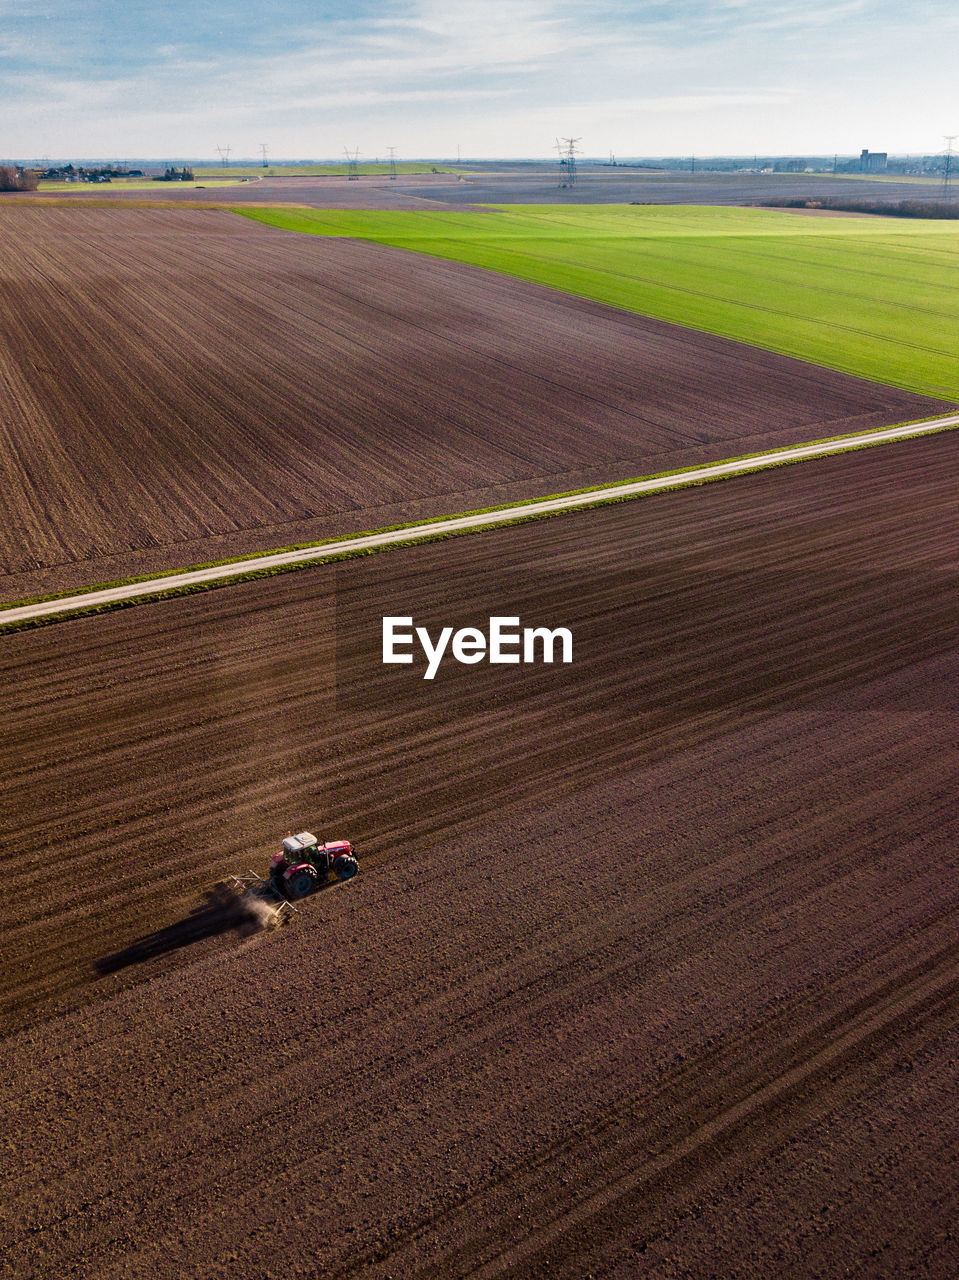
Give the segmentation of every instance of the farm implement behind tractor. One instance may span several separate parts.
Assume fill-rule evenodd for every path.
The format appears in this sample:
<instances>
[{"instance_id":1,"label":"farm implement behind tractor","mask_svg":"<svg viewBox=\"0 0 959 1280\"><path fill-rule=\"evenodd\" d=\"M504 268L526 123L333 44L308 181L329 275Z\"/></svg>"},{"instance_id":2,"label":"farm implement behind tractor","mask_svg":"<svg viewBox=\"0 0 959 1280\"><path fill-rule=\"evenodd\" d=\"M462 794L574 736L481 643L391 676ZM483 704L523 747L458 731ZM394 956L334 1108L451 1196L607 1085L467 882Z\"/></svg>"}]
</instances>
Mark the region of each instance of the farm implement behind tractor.
<instances>
[{"instance_id":1,"label":"farm implement behind tractor","mask_svg":"<svg viewBox=\"0 0 959 1280\"><path fill-rule=\"evenodd\" d=\"M343 881L352 879L359 870L357 859L349 841L320 842L310 831L284 837L281 850L272 857L268 875L264 877L252 871L230 877L230 882L237 893L259 899L275 913L274 923L285 923L296 910L294 902L311 894L334 878Z\"/></svg>"}]
</instances>

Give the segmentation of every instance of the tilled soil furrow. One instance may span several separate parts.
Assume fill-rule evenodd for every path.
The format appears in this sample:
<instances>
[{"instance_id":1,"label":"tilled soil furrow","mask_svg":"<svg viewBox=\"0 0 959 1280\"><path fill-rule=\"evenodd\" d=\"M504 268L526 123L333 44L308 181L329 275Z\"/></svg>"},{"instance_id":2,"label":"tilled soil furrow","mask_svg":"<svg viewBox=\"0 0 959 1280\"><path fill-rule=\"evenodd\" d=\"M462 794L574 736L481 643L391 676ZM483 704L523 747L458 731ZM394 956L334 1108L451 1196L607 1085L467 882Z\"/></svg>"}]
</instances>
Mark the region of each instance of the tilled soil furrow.
<instances>
[{"instance_id":1,"label":"tilled soil furrow","mask_svg":"<svg viewBox=\"0 0 959 1280\"><path fill-rule=\"evenodd\" d=\"M696 1275L713 1240L729 1276L800 1275L804 1247L826 1276L879 1267L945 1266L955 1179L945 1163L951 1028L955 1028L959 842L953 793L956 704L955 525L947 494L955 445L945 437L449 543L5 638L9 724L25 726L3 743L17 780L5 799L4 985L23 1030L5 1036L0 1102L18 1121L5 1132L0 1216L19 1280L183 1274L241 1280L250 1276L538 1274ZM262 866L280 833L301 823L360 842L364 874L305 903L293 928L241 938L231 930L155 951L225 864ZM475 625L495 611L575 631L575 662L527 669L443 664L435 680L380 662L381 616L409 613L425 625ZM856 1237L886 1154L888 1178L876 1194L905 1221L901 1242ZM90 983L94 965L138 943L129 965ZM28 898L50 855L65 874ZM826 1222L836 1268L809 1231ZM83 756L90 734L105 746L105 762Z\"/></svg>"},{"instance_id":2,"label":"tilled soil furrow","mask_svg":"<svg viewBox=\"0 0 959 1280\"><path fill-rule=\"evenodd\" d=\"M680 1180L675 1167L686 1163L702 1166L711 1159L721 1159L736 1130L751 1123L772 1126L774 1113L785 1107L791 1093L816 1089L817 1080L841 1069L844 1059L856 1061L866 1043L898 1033L902 1024L946 1015L955 1022L959 969L954 948L946 961L865 1010L812 1037L809 1055L796 1054L788 1067L743 1081L725 1077L720 1111L714 1102L691 1102L688 1092L683 1097L683 1122L692 1116L709 1117L689 1134L676 1137L666 1128L658 1134L636 1133L637 1125L631 1126L628 1140L604 1144L604 1156L582 1160L584 1185L564 1185L558 1197L554 1179L537 1167L530 1187L551 1186L548 1196L538 1201L528 1188L508 1187L509 1198L523 1205L523 1217L532 1225L521 1242L491 1256L495 1243L504 1236L500 1227L485 1248L474 1232L468 1252L438 1257L421 1270L403 1272L421 1278L437 1274L480 1277L541 1275L546 1268L557 1274L574 1274L588 1245L600 1241L608 1244L618 1238L613 1223L642 1239L644 1222L656 1201L660 1183ZM483 1216L502 1225L505 1215L485 1205ZM687 1172L681 1177L688 1195L694 1182ZM359 1274L349 1265L337 1274ZM385 1265L396 1265L392 1256Z\"/></svg>"},{"instance_id":3,"label":"tilled soil furrow","mask_svg":"<svg viewBox=\"0 0 959 1280\"><path fill-rule=\"evenodd\" d=\"M389 693L364 707L370 648L339 643L334 674L322 665L328 640L299 642L279 666L266 645L222 650L208 677L177 688L175 648L162 658L164 694L157 708L128 681L51 735L50 704L37 700L26 744L12 756L12 773L32 758L29 789L8 791L4 811L6 834L25 849L8 879L4 949L11 953L31 940L32 980L47 996L57 985L44 972L50 962L61 968L65 988L77 988L79 973L123 941L142 935L143 906L159 924L164 900L171 912L184 906L183 882L222 875L238 857L245 867L255 857L227 848L212 859L207 846L227 811L240 821L309 792L332 804L374 865L394 850L430 841L479 819L491 803L518 806L545 782L572 790L602 775L721 732L734 713L741 724L757 721L785 697L797 706L821 696L824 689L868 677L879 663L888 670L955 643L954 582L939 570L911 581L880 574L878 559L866 578L826 571L797 596L793 574L782 571L689 578L684 557L671 578L661 569L636 583L620 573L559 586L563 611L590 645L588 679L566 682L561 736L551 694L557 678L547 667L525 678L520 722L515 704L484 700L462 679L423 691L422 708L397 709ZM357 573L358 589L348 590L349 577L324 575L319 582L336 582L341 634L376 633L376 609L367 609L367 573ZM74 877L66 892L53 891L25 918L17 900L43 872L52 850ZM833 518L824 530L799 507L799 538L834 566ZM481 539L473 544L481 571L473 586L464 574L468 616L476 617L495 557ZM892 496L896 538L877 557L902 556L916 571L914 521L898 524L898 498ZM113 848L132 854L106 887L95 880L107 831ZM303 750L290 729L295 722L331 725L316 748ZM59 960L64 937L45 949L37 930L65 925L77 950ZM556 525L535 535L576 561L565 530ZM177 602L144 611L157 620L193 611L193 602ZM925 545L940 559L943 542L929 537L930 523L946 516L938 506L925 513ZM231 588L226 637L243 635ZM325 619L332 611L311 586L306 608ZM21 1010L31 1001L31 986L20 981L9 994ZM485 760L480 783L461 767L465 755ZM107 752L91 760L86 745L91 728ZM81 822L71 818L77 792L89 795ZM752 596L749 628L739 625L744 592ZM176 809L188 802L190 830L178 828ZM255 705L241 683L244 671L252 675ZM741 539L720 524L721 535L735 550ZM660 507L647 509L638 525L667 513ZM631 527L633 519L608 513L601 518ZM405 591L411 582L402 559L396 561ZM532 593L541 611L548 593L540 586ZM489 534L497 543L534 536ZM46 644L16 637L19 650ZM414 557L421 563L438 554L423 548ZM116 617L106 624L122 635L126 629ZM135 647L137 626L120 648ZM412 735L419 746L415 757L405 747ZM440 691L445 697L441 716L434 713ZM203 779L197 779L195 761L203 758ZM949 455L949 440L931 446ZM749 487L781 483L780 475ZM287 594L264 586L263 595Z\"/></svg>"}]
</instances>

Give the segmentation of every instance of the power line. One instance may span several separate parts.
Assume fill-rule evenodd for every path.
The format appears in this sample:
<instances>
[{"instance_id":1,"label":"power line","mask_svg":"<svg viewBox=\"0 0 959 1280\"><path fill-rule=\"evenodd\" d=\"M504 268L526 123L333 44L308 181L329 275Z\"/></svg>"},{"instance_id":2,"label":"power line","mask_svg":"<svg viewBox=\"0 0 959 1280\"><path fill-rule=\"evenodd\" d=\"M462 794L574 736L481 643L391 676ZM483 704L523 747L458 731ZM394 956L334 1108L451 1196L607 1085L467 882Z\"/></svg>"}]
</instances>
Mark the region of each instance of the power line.
<instances>
[{"instance_id":1,"label":"power line","mask_svg":"<svg viewBox=\"0 0 959 1280\"><path fill-rule=\"evenodd\" d=\"M396 148L390 145L387 149L389 153L389 176L391 180L395 180L397 176L395 153Z\"/></svg>"},{"instance_id":2,"label":"power line","mask_svg":"<svg viewBox=\"0 0 959 1280\"><path fill-rule=\"evenodd\" d=\"M268 168L268 144L262 142L259 146L262 159L262 168Z\"/></svg>"},{"instance_id":3,"label":"power line","mask_svg":"<svg viewBox=\"0 0 959 1280\"><path fill-rule=\"evenodd\" d=\"M229 164L229 159L232 148L228 145L224 147L217 145L216 149L219 154L222 166L226 168Z\"/></svg>"},{"instance_id":4,"label":"power line","mask_svg":"<svg viewBox=\"0 0 959 1280\"><path fill-rule=\"evenodd\" d=\"M358 163L359 148L357 147L351 152L348 148L344 147L344 153L347 159L348 167L348 180L355 180L359 178Z\"/></svg>"},{"instance_id":5,"label":"power line","mask_svg":"<svg viewBox=\"0 0 959 1280\"><path fill-rule=\"evenodd\" d=\"M951 193L951 183L954 154L953 145L958 135L942 135L947 143L944 155L943 178L942 194L943 198L948 199Z\"/></svg>"},{"instance_id":6,"label":"power line","mask_svg":"<svg viewBox=\"0 0 959 1280\"><path fill-rule=\"evenodd\" d=\"M575 186L576 177L576 158L577 151L576 144L582 139L569 137L561 139L557 138L555 144L559 157L561 172L559 186L563 188Z\"/></svg>"}]
</instances>

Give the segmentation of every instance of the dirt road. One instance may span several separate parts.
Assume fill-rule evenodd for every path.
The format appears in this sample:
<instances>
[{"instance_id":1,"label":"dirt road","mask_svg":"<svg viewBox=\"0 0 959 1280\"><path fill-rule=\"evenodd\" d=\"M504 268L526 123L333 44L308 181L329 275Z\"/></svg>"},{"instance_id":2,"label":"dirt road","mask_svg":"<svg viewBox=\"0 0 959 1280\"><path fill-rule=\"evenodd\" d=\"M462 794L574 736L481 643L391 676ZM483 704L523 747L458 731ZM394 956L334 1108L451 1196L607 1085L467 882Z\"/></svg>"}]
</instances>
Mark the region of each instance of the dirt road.
<instances>
[{"instance_id":1,"label":"dirt road","mask_svg":"<svg viewBox=\"0 0 959 1280\"><path fill-rule=\"evenodd\" d=\"M691 485L744 474L782 463L819 458L850 449L920 437L959 425L959 416L951 415L923 423L891 427L846 438L839 442L814 444L762 454L732 462L715 464L677 475L632 482L570 496L508 507L500 510L370 535L290 552L265 554L229 564L189 571L144 582L136 582L47 601L0 610L0 626L71 613L78 608L99 607L183 587L223 581L249 573L323 560L343 554L354 554L430 538L481 529L542 514L568 512L603 502L670 490L685 484Z\"/></svg>"}]
</instances>

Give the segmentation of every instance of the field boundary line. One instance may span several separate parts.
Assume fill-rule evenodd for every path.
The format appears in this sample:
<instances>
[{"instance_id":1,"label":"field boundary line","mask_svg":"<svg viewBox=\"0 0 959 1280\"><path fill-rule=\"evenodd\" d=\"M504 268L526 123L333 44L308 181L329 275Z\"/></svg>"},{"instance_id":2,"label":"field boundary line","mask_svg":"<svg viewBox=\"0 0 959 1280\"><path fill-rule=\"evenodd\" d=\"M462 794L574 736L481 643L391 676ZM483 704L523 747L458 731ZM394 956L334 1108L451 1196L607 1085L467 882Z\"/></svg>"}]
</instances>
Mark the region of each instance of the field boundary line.
<instances>
[{"instance_id":1,"label":"field boundary line","mask_svg":"<svg viewBox=\"0 0 959 1280\"><path fill-rule=\"evenodd\" d=\"M0 608L0 631L17 630L57 620L165 598L304 567L421 543L609 504L752 473L775 467L959 428L959 413L932 419L886 427L636 479L466 513L437 517L427 521L341 537L286 550L277 550L113 584L104 585Z\"/></svg>"}]
</instances>

